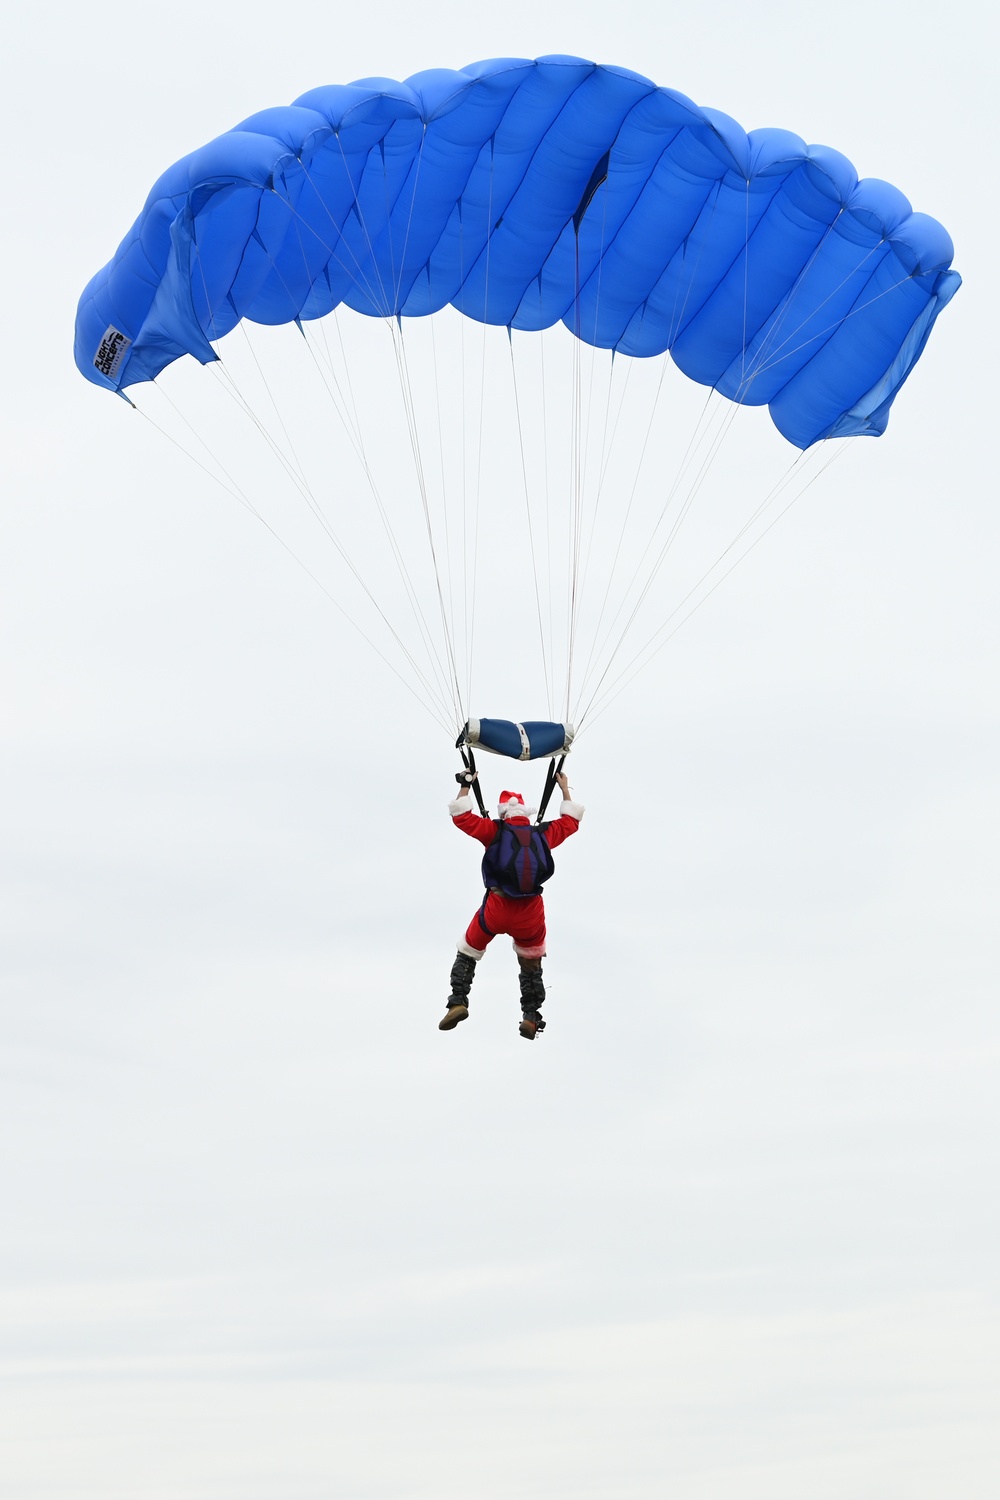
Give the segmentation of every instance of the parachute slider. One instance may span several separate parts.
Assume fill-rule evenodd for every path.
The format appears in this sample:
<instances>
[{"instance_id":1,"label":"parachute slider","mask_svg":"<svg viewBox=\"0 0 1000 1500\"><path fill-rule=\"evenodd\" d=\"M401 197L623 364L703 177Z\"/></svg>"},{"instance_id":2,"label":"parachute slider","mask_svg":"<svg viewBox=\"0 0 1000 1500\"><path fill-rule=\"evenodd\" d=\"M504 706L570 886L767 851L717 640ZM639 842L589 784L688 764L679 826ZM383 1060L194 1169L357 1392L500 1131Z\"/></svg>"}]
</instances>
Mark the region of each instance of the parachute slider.
<instances>
[{"instance_id":1,"label":"parachute slider","mask_svg":"<svg viewBox=\"0 0 1000 1500\"><path fill-rule=\"evenodd\" d=\"M522 723L486 718L480 719L470 718L460 733L455 748L476 746L491 753L522 761L555 756L567 753L571 747L575 732L573 725L543 721L526 721Z\"/></svg>"}]
</instances>

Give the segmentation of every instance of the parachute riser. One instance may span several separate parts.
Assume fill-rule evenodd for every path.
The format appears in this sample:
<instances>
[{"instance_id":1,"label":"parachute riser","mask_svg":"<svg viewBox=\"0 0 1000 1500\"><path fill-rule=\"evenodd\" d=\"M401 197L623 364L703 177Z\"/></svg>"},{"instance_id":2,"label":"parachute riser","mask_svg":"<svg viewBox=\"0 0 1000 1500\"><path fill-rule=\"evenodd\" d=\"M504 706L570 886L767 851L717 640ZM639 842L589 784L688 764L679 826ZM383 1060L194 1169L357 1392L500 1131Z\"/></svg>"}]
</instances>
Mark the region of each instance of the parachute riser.
<instances>
[{"instance_id":1,"label":"parachute riser","mask_svg":"<svg viewBox=\"0 0 1000 1500\"><path fill-rule=\"evenodd\" d=\"M566 757L565 752L559 757L558 764L554 758L549 761L544 788L535 824L541 824L545 816L548 804L557 783L557 778L562 772Z\"/></svg>"},{"instance_id":2,"label":"parachute riser","mask_svg":"<svg viewBox=\"0 0 1000 1500\"><path fill-rule=\"evenodd\" d=\"M460 752L465 769L462 773L456 773L456 779L460 786L471 789L475 797L482 817L486 817L487 813L480 785L478 779L474 754L471 747L466 748L461 735L456 742L456 747Z\"/></svg>"}]
</instances>

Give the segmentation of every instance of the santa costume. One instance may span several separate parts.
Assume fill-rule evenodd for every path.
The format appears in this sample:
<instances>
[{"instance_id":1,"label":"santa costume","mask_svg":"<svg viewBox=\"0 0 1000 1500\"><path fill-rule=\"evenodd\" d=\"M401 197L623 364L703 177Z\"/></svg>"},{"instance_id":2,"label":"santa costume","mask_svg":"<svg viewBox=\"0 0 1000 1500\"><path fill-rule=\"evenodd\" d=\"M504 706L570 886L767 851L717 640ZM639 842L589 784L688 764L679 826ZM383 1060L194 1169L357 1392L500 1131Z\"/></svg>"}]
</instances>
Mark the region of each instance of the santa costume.
<instances>
[{"instance_id":1,"label":"santa costume","mask_svg":"<svg viewBox=\"0 0 1000 1500\"><path fill-rule=\"evenodd\" d=\"M542 883L551 876L554 866L551 851L577 831L585 808L572 800L563 800L557 820L533 826L534 808L526 808L520 793L505 791L500 794L497 820L474 814L468 790L448 805L455 826L487 848L483 861L484 899L458 946L458 953L450 975L452 991L440 1029L449 1030L468 1017L468 997L477 964L495 935L510 935L519 962L522 1018L519 1033L531 1040L546 1026L538 1012L545 996L540 963L546 952L546 933Z\"/></svg>"}]
</instances>

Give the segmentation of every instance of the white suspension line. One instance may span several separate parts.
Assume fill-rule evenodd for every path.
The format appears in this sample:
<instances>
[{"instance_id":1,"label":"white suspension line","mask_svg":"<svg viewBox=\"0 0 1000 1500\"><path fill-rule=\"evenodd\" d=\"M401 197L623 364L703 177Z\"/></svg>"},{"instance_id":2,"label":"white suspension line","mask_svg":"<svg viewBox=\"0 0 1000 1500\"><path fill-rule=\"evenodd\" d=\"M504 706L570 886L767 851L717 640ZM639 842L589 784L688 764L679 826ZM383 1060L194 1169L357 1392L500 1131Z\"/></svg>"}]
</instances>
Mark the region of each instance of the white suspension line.
<instances>
[{"instance_id":1,"label":"white suspension line","mask_svg":"<svg viewBox=\"0 0 1000 1500\"><path fill-rule=\"evenodd\" d=\"M625 371L611 432L610 441L602 458L603 465L600 476L600 485L603 490L614 451L631 375L636 363L634 358L624 355ZM612 350L612 383L616 365L622 362L616 357L616 351Z\"/></svg>"},{"instance_id":2,"label":"white suspension line","mask_svg":"<svg viewBox=\"0 0 1000 1500\"><path fill-rule=\"evenodd\" d=\"M481 344L478 434L476 458L476 476L473 521L473 549L471 573L471 596L467 619L468 661L468 681L467 702L471 703L477 610L480 520L482 493L483 434L485 413L487 316L488 311L493 227L493 205L495 158L495 144L491 139L491 148L484 271L484 297ZM462 286L465 281L464 246L464 219L460 231ZM463 416L466 411L464 388L465 365L463 337ZM469 575L468 546L466 541L465 554L467 580ZM467 498L464 510L467 517Z\"/></svg>"},{"instance_id":3,"label":"white suspension line","mask_svg":"<svg viewBox=\"0 0 1000 1500\"><path fill-rule=\"evenodd\" d=\"M279 462L302 496L344 563L361 588L427 692L435 695L441 690L427 678L328 520L306 484L300 482L295 470L237 387L230 372L223 368L220 361L218 365L210 365L209 370L218 371L217 377L222 389L228 391L238 407L247 417Z\"/></svg>"},{"instance_id":4,"label":"white suspension line","mask_svg":"<svg viewBox=\"0 0 1000 1500\"><path fill-rule=\"evenodd\" d=\"M660 375L634 474L624 515L618 531L617 541L598 616L592 632L591 643L580 689L582 695L590 675L595 654L598 650L601 626L604 619L631 517L638 486L665 378L666 366L665 360L661 366ZM632 585L630 581L615 617L619 615ZM670 494L665 505L670 505ZM614 628L614 619L609 631Z\"/></svg>"},{"instance_id":5,"label":"white suspension line","mask_svg":"<svg viewBox=\"0 0 1000 1500\"><path fill-rule=\"evenodd\" d=\"M510 353L511 370L519 446L522 481L535 597L536 615L538 626L546 699L551 717L552 692L542 613L534 530L532 519L520 401L512 335L508 328L508 341Z\"/></svg>"},{"instance_id":6,"label":"white suspension line","mask_svg":"<svg viewBox=\"0 0 1000 1500\"><path fill-rule=\"evenodd\" d=\"M659 555L641 591L639 598L636 603L631 614L620 639L599 680L590 701L591 705L594 701L594 698L598 695L601 683L606 677L615 657L619 652L624 641L635 619L638 609L645 598L648 594L653 582L661 567L667 551L674 539L684 518L688 514L696 494L703 484L710 466L716 455L722 440L728 431L732 424L733 418L731 414L722 431L713 441L708 456L704 459L690 491L686 498L680 515L675 522ZM747 307L748 277L748 258L747 249L749 241L749 203L747 209L747 229L746 240L744 250L744 375L743 384L739 396L744 396L763 366L760 364L760 355L767 346L769 340L773 341L777 330L781 323L781 318L775 320L775 323L769 331L767 336L758 355L758 362L756 366L749 376L746 376L745 364ZM793 292L798 289L809 267L813 262L819 251L818 245L813 253L813 255L802 269L797 279L795 288L793 288ZM577 712L576 716L577 722L581 722L583 718L589 710L589 704L588 708L583 711L583 713ZM730 545L731 546L743 536L747 528L745 525ZM788 303L786 303L782 313L782 318L787 315L789 305L792 299L790 298ZM896 288L892 287L887 289L878 295L883 295ZM668 621L676 613L676 609L668 617ZM730 409L730 413L735 413L736 408L735 406ZM841 284L842 286L848 278L845 277ZM711 593L718 584L708 591ZM835 295L837 288L829 296ZM787 343L791 335L783 342ZM771 502L766 500L765 506ZM636 574L632 576L634 582ZM685 600L691 596L686 595ZM586 686L586 676L585 678L584 686ZM860 307L855 310L862 310ZM694 608L700 607L697 604ZM871 304L862 304L862 306L867 305ZM799 327L804 326L800 323ZM686 465L682 465L682 470L685 466ZM784 344L778 347L784 347ZM783 483L779 488L783 487ZM601 695L602 699L605 695ZM827 233L831 232L828 229ZM771 361L772 364L776 361ZM723 556L727 555L724 552ZM720 578L719 582L723 581ZM695 586L700 587L700 584ZM689 615L684 618L689 618ZM616 621L618 616L616 615Z\"/></svg>"},{"instance_id":7,"label":"white suspension line","mask_svg":"<svg viewBox=\"0 0 1000 1500\"><path fill-rule=\"evenodd\" d=\"M339 250L321 236L313 223L303 217L287 195L283 196L274 188L270 189L289 212L297 226L301 225L327 253L329 260L334 262L349 276L355 287L364 293L376 315L385 316L388 302L379 276L378 295L361 263L346 238L345 227L335 220L326 202L312 180L304 160L300 165L305 178L312 188L341 246L347 250L353 265L343 258ZM368 230L361 211L357 188L349 172L338 137L338 144L354 199L355 217L364 234L371 262L377 273L378 269ZM288 181L282 177L286 187ZM302 249L301 234L299 242Z\"/></svg>"},{"instance_id":8,"label":"white suspension line","mask_svg":"<svg viewBox=\"0 0 1000 1500\"><path fill-rule=\"evenodd\" d=\"M436 320L432 315L428 320L431 340L435 404L438 440L438 458L440 477L446 571L448 583L448 607L451 638L457 652L458 633L456 625L455 607L454 567L452 552L448 479L445 455L440 382L437 351Z\"/></svg>"},{"instance_id":9,"label":"white suspension line","mask_svg":"<svg viewBox=\"0 0 1000 1500\"><path fill-rule=\"evenodd\" d=\"M437 675L446 700L448 696L448 676L437 650L414 589L386 507L383 502L364 451L363 442L359 442L359 457L372 494L416 624L432 671ZM361 576L361 571L350 557L329 523L306 480L301 464L295 454L300 479L298 486L317 519L365 590L374 601L373 593ZM323 385L342 421L349 438L352 436L350 426L333 396L315 352L305 333L304 325L299 320L298 327ZM292 291L279 267L268 251L268 256L273 270L293 305ZM257 366L287 439L288 434L265 376L258 362ZM307 275L309 270L300 234L296 225L300 252ZM256 417L247 404L247 411L256 422ZM350 381L349 367L345 366L349 385ZM423 478L418 464L418 479ZM272 443L277 454L278 448Z\"/></svg>"},{"instance_id":10,"label":"white suspension line","mask_svg":"<svg viewBox=\"0 0 1000 1500\"><path fill-rule=\"evenodd\" d=\"M719 430L713 438L694 480L682 500L680 508L640 589L606 664L594 689L596 693L619 655L669 551L691 509L722 443L741 408L734 405L724 412ZM652 545L652 538L639 564L644 561ZM621 609L612 623L613 628ZM665 514L665 507L661 519Z\"/></svg>"},{"instance_id":11,"label":"white suspension line","mask_svg":"<svg viewBox=\"0 0 1000 1500\"><path fill-rule=\"evenodd\" d=\"M471 705L472 685L472 645L470 615L469 528L469 488L468 484L469 460L467 367L467 321L465 315L458 313L461 408L461 546L460 551L461 567L462 633L465 668L466 703ZM459 285L464 286L466 276L465 257L464 218L459 201Z\"/></svg>"},{"instance_id":12,"label":"white suspension line","mask_svg":"<svg viewBox=\"0 0 1000 1500\"><path fill-rule=\"evenodd\" d=\"M733 540L678 604L668 617L631 659L598 699L595 695L580 716L577 727L588 721L592 723L603 714L658 653L679 631L785 515L797 501L826 471L852 443L853 438L841 443L815 474L803 482L781 510L694 604L667 635L657 641L674 617L705 583L747 532L755 520L759 518L787 486L801 460L800 454Z\"/></svg>"},{"instance_id":13,"label":"white suspension line","mask_svg":"<svg viewBox=\"0 0 1000 1500\"><path fill-rule=\"evenodd\" d=\"M619 639L598 682L598 687L613 663L631 629L640 609L661 569L664 560L692 506L704 482L710 467L731 427L735 418L736 407L732 407L712 440L709 449L672 525L634 605ZM745 232L743 252L744 271L743 286L743 323L742 346L745 361L748 310L750 217L750 183L747 179L745 193ZM688 448L668 497L650 539L651 545L680 482L702 441L700 436L694 446L689 442ZM711 392L699 420L700 424L711 399ZM694 272L689 281L688 296L692 287ZM634 582L637 573L632 576ZM648 547L643 557L648 554Z\"/></svg>"},{"instance_id":14,"label":"white suspension line","mask_svg":"<svg viewBox=\"0 0 1000 1500\"><path fill-rule=\"evenodd\" d=\"M188 430L218 471L214 471L144 411L133 400L132 405L155 430L175 447L259 521L263 518L218 456L201 436L179 406L174 402L165 389L155 379L148 383L151 389L157 391L172 409L177 417Z\"/></svg>"},{"instance_id":15,"label":"white suspension line","mask_svg":"<svg viewBox=\"0 0 1000 1500\"><path fill-rule=\"evenodd\" d=\"M804 340L779 358L772 358L765 364L761 365L755 375L774 368L779 364L799 353L810 345L826 338L837 331L853 317L862 312L912 280L912 276L908 275L901 278L866 301L851 308L844 316L817 333ZM804 323L799 325L798 331L803 327ZM793 336L789 335L785 343Z\"/></svg>"},{"instance_id":16,"label":"white suspension line","mask_svg":"<svg viewBox=\"0 0 1000 1500\"><path fill-rule=\"evenodd\" d=\"M773 342L784 318L788 316L788 311L795 294L800 287L810 267L816 259L823 241L815 247L811 257L801 269L797 277L790 296L783 308L782 313L769 330L755 361L755 366L748 376L746 366L747 324L748 320L749 258L750 231L749 226L749 183L747 189L745 212L745 240L743 254L744 263L743 272L743 367L741 373L741 388L737 395L737 400L744 398L748 389L762 368L762 361L769 347ZM681 513L671 528L666 541L640 593L639 597L612 655L602 673L595 690L597 692L631 628L638 609L648 593L651 586L661 567L667 551L675 538L682 522L689 512L695 496L706 478L708 470L724 437L732 424L731 416L720 433L714 438L707 457L702 461L702 465L682 506ZM581 697L586 687L592 668L600 626L598 625L588 666L581 689ZM677 486L687 467L689 460L687 455L682 463L667 503L672 499ZM691 285L693 281L693 274L688 284L689 290L682 308L679 321L683 320ZM625 594L625 600L631 591L638 576L637 569ZM620 615L622 606L620 605L612 623L612 630ZM653 533L654 537L665 514L666 506ZM600 650L604 650L610 636L606 636ZM602 619L608 596L607 591L601 614ZM832 231L832 224L825 233L824 238ZM648 547L643 554L643 560L648 554ZM689 443L689 454L692 459L691 445ZM701 438L695 447L700 446ZM836 289L829 296L835 295Z\"/></svg>"},{"instance_id":17,"label":"white suspension line","mask_svg":"<svg viewBox=\"0 0 1000 1500\"><path fill-rule=\"evenodd\" d=\"M208 367L212 374L230 394L261 436L302 496L348 568L359 584L427 691L438 692L431 686L346 549L336 534L311 490L297 457L292 464L236 385L235 379L222 361L218 360ZM208 310L214 327L215 320L199 249L196 243L195 248ZM269 252L269 260L290 299L290 290ZM440 671L432 651L428 651L432 669ZM277 411L276 405L265 380L265 386Z\"/></svg>"},{"instance_id":18,"label":"white suspension line","mask_svg":"<svg viewBox=\"0 0 1000 1500\"><path fill-rule=\"evenodd\" d=\"M226 479L221 479L178 440L133 401L133 406L147 423L200 469L229 496L234 499L256 519L326 598L351 627L375 653L428 714L447 731L448 721L433 710L426 700L416 693L412 685L353 617L262 514L223 467L219 466ZM197 440L212 456L214 462L219 463L210 449L163 389L150 382L151 387L159 390Z\"/></svg>"},{"instance_id":19,"label":"white suspension line","mask_svg":"<svg viewBox=\"0 0 1000 1500\"><path fill-rule=\"evenodd\" d=\"M394 307L400 309L400 295L402 288L402 279L405 267L406 256L415 209L427 129L426 122L422 122L423 132L414 170L413 186L407 219L403 245L400 258L399 276L394 278ZM390 235L390 252L391 250L391 233ZM390 224L391 219L387 213Z\"/></svg>"},{"instance_id":20,"label":"white suspension line","mask_svg":"<svg viewBox=\"0 0 1000 1500\"><path fill-rule=\"evenodd\" d=\"M396 264L394 258L393 234L390 229L393 218L393 208L388 197L388 176L382 161L382 183L384 187L385 215L385 226L391 263L391 281L393 281L393 304L390 308L375 253L366 220L361 212L360 195L360 184L356 184L348 167L342 145L337 142L354 199L355 213L363 231L373 268L378 278L382 309L393 333L393 350L402 396L415 470L429 543L439 607L447 667L436 657L436 653L430 646L430 634L423 616L423 610L417 609L417 616L429 654L438 662L438 669L451 683L450 693L453 698L457 721L462 721L462 694L457 676L457 665L454 653L453 632L448 621L448 611L442 590L441 579L433 534L433 526L427 494L426 477L421 456L412 392L402 341L402 328L397 320L397 308L396 304L402 285L403 261L400 259L399 279L396 275ZM405 242L403 246L403 259L408 243L417 192L418 181L423 153L424 136L421 140L415 169L406 227ZM402 562L402 554L393 539L393 551ZM336 229L336 223L324 202L324 209ZM384 508L379 501L379 513L383 514L386 519ZM415 604L415 592L411 592L411 604ZM373 158L368 154L365 165ZM308 179L310 173L303 167Z\"/></svg>"},{"instance_id":21,"label":"white suspension line","mask_svg":"<svg viewBox=\"0 0 1000 1500\"><path fill-rule=\"evenodd\" d=\"M539 334L540 383L542 420L542 455L545 510L546 573L548 608L548 637L550 654L554 653L555 639L553 568L552 511L549 460L548 414L546 393L547 387L545 373L545 331ZM550 689L547 704L547 710L550 721L554 719L555 705L554 692Z\"/></svg>"},{"instance_id":22,"label":"white suspension line","mask_svg":"<svg viewBox=\"0 0 1000 1500\"><path fill-rule=\"evenodd\" d=\"M370 465L359 428L356 451L394 562L431 668L436 673L440 689L446 700L450 693L447 671L434 642L432 632L427 621L393 524L389 508L384 501ZM303 331L304 341L320 379L350 439L352 435L350 425L328 384L315 350ZM347 367L347 378L355 411L356 407L353 397L353 384Z\"/></svg>"},{"instance_id":23,"label":"white suspension line","mask_svg":"<svg viewBox=\"0 0 1000 1500\"><path fill-rule=\"evenodd\" d=\"M598 622L594 632L587 672L580 689L581 697L600 658L607 651L632 594L638 587L641 601L643 586L639 581L658 534L681 488L682 483L705 442L709 442L709 462L719 448L713 432L722 420L721 408L712 404L713 392L709 392L654 524L603 637L600 633L632 509L666 375L667 366L665 357L630 494L629 500ZM695 480L680 501L680 521L689 512ZM679 521L675 519L668 532L666 547L677 533ZM614 650L618 649L628 629L628 623L621 632ZM610 662L605 667L602 676L606 675ZM707 471L704 459L701 471Z\"/></svg>"},{"instance_id":24,"label":"white suspension line","mask_svg":"<svg viewBox=\"0 0 1000 1500\"><path fill-rule=\"evenodd\" d=\"M580 691L581 696L596 659L605 649L639 575L657 533L686 470L687 465L694 455L691 440L654 528L622 597L603 642L598 646L601 624L605 615L636 493L666 372L665 358L630 493L628 504L597 623L594 629L587 665ZM717 208L721 192L721 180L715 185L698 214L698 218L689 235L694 233L710 201L707 223L701 237L698 253L687 279L682 304L677 308L680 286L675 294L674 312L668 346L672 344L684 318L707 242L709 230ZM699 432L710 402L710 396L696 426L695 433Z\"/></svg>"},{"instance_id":25,"label":"white suspension line","mask_svg":"<svg viewBox=\"0 0 1000 1500\"><path fill-rule=\"evenodd\" d=\"M845 210L841 208L828 226L797 274L792 286L783 301L779 312L765 334L748 370L746 360L746 329L744 333L744 345L740 384L734 399L742 402L758 375L782 361L774 358L799 333L809 320L822 310L863 267L880 246L871 246L865 254L841 279L816 306L808 309L805 317L774 347L778 336L791 316L792 308L811 270ZM806 346L805 342L781 355L781 359L789 358ZM814 337L821 338L836 328L844 318ZM744 270L748 270L748 254Z\"/></svg>"},{"instance_id":26,"label":"white suspension line","mask_svg":"<svg viewBox=\"0 0 1000 1500\"><path fill-rule=\"evenodd\" d=\"M577 621L577 585L578 579L581 488L582 371L579 332L578 296L578 277L572 367L572 396L571 419L568 546L566 682L563 721L569 720L574 660L575 637Z\"/></svg>"},{"instance_id":27,"label":"white suspension line","mask_svg":"<svg viewBox=\"0 0 1000 1500\"><path fill-rule=\"evenodd\" d=\"M415 411L413 395L400 320L394 318L389 322L413 457L439 606L440 620L446 650L457 728L462 724L462 697L441 577Z\"/></svg>"},{"instance_id":28,"label":"white suspension line","mask_svg":"<svg viewBox=\"0 0 1000 1500\"><path fill-rule=\"evenodd\" d=\"M350 379L341 333L341 355L347 387L346 393L335 365L325 325L329 318L336 318L336 311L316 321L322 340L322 351L317 347L318 340L309 338L314 325L300 321L299 327L308 351L319 368L318 372L353 452L367 478L371 472L363 437L353 385Z\"/></svg>"},{"instance_id":29,"label":"white suspension line","mask_svg":"<svg viewBox=\"0 0 1000 1500\"><path fill-rule=\"evenodd\" d=\"M327 324L331 316L336 329L341 361L347 382L347 393L350 401L352 417L351 425L357 437L357 444L363 461L367 466L368 462L364 447L362 424L358 410L353 381L350 378L350 364L345 347L339 304L330 315L319 320L319 326L322 331L328 358L328 365L332 373L334 368L327 333ZM337 385L339 391L340 387L338 380Z\"/></svg>"},{"instance_id":30,"label":"white suspension line","mask_svg":"<svg viewBox=\"0 0 1000 1500\"><path fill-rule=\"evenodd\" d=\"M349 182L354 200L355 217L362 231L370 263L376 275L380 300L375 298L371 293L367 275L363 276L373 305L383 316L389 316L392 311L386 292L365 217L362 211L360 200L360 181L356 184L350 171L340 138L338 133L337 141L342 163ZM343 227L337 226L322 195L317 192L318 197L343 243L344 237ZM365 176L373 153L369 151L361 168L361 177ZM353 257L360 271L360 263ZM304 168L309 181L308 170ZM383 166L383 181L385 175Z\"/></svg>"},{"instance_id":31,"label":"white suspension line","mask_svg":"<svg viewBox=\"0 0 1000 1500\"><path fill-rule=\"evenodd\" d=\"M591 671L591 665L604 616L614 581L630 518L639 478L664 378L665 364L661 372L649 420L621 525L618 529L618 537L610 568L607 573L605 587L597 619L592 629L590 646L584 669L580 692L584 690ZM602 465L599 482L599 497L603 492L608 468L624 405L624 401L633 362L629 359L606 459L602 456ZM591 542L588 546L588 564L596 520L596 505L591 532ZM609 383L609 406L611 392ZM612 374L615 365L612 360Z\"/></svg>"},{"instance_id":32,"label":"white suspension line","mask_svg":"<svg viewBox=\"0 0 1000 1500\"><path fill-rule=\"evenodd\" d=\"M396 315L390 324L403 401L437 594L441 627L451 679L456 728L459 728L467 715L463 713L462 695L449 610L442 583L412 387L398 302L415 203L426 132L426 125L418 153L398 277L393 262L394 304ZM391 259L394 255L391 229L392 216L388 200L388 182L386 178L386 218Z\"/></svg>"},{"instance_id":33,"label":"white suspension line","mask_svg":"<svg viewBox=\"0 0 1000 1500\"><path fill-rule=\"evenodd\" d=\"M269 382L261 365L244 320L240 319L238 326L243 336L244 341L256 368L260 381L264 388L279 426L284 437L285 443L297 472L299 485L309 490L308 480L292 439L278 406Z\"/></svg>"},{"instance_id":34,"label":"white suspension line","mask_svg":"<svg viewBox=\"0 0 1000 1500\"><path fill-rule=\"evenodd\" d=\"M604 400L601 449L594 497L580 583L581 598L586 589L592 548L604 486L614 364L614 350L609 352L608 382ZM597 364L597 347L596 342L599 326L605 250L607 241L607 218L608 196L606 192L602 195L603 201L600 247L597 268L591 348L591 376L588 403L589 409L587 429L586 459L589 463L595 379ZM586 469L585 465L584 488L586 484Z\"/></svg>"}]
</instances>

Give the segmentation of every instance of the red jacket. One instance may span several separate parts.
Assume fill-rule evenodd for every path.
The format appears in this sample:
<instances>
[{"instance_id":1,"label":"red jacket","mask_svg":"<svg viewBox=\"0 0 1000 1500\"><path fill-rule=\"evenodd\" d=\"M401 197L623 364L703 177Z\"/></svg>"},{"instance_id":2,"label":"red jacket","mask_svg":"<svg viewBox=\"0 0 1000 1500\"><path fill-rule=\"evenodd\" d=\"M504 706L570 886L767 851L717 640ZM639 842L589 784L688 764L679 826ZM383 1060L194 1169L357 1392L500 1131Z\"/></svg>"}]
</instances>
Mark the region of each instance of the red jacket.
<instances>
[{"instance_id":1,"label":"red jacket","mask_svg":"<svg viewBox=\"0 0 1000 1500\"><path fill-rule=\"evenodd\" d=\"M479 816L471 810L471 797L466 794L448 805L455 826L487 847L492 843L500 826L498 820ZM560 817L541 826L540 831L551 849L556 847L578 830L584 810L583 805L570 801L563 801ZM527 824L529 820L525 818L510 818L512 824Z\"/></svg>"}]
</instances>

